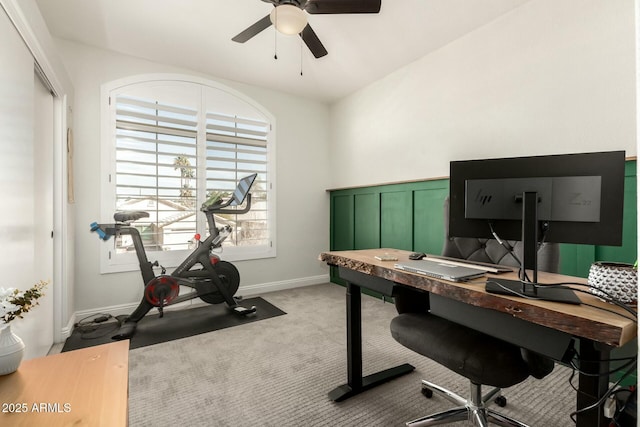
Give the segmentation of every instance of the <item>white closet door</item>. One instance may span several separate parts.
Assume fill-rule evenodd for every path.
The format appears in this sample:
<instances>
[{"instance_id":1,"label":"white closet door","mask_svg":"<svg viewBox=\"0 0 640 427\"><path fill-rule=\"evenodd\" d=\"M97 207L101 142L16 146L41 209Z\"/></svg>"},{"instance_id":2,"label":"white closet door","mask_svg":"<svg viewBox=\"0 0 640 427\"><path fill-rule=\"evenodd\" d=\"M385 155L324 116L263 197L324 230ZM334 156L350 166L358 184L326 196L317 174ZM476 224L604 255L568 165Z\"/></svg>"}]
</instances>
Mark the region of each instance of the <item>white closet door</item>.
<instances>
[{"instance_id":1,"label":"white closet door","mask_svg":"<svg viewBox=\"0 0 640 427\"><path fill-rule=\"evenodd\" d=\"M53 282L53 199L53 149L54 115L53 96L38 77L34 74L34 155L33 162L34 184L33 192L34 202L33 220L34 224L34 282L40 280L48 280L49 284L44 297L39 302L39 306L24 318L24 327L28 329L30 344L26 349L26 358L37 357L46 355L52 346L54 333L53 316L53 288L58 285Z\"/></svg>"},{"instance_id":2,"label":"white closet door","mask_svg":"<svg viewBox=\"0 0 640 427\"><path fill-rule=\"evenodd\" d=\"M0 7L0 38L2 45L0 52L0 117L0 199L3 205L0 209L0 286L27 288L33 280L34 256L34 233L33 220L34 206L33 187L34 183L33 160L34 145L33 141L34 109L33 105L34 65L32 56L3 10Z\"/></svg>"},{"instance_id":3,"label":"white closet door","mask_svg":"<svg viewBox=\"0 0 640 427\"><path fill-rule=\"evenodd\" d=\"M43 195L49 191L41 188L45 179L53 189L53 177L52 172L53 158L52 154L35 153L42 148L34 142L36 133L34 75L34 62L31 54L4 11L0 7L0 38L2 46L0 50L0 126L0 199L2 203L0 210L0 287L30 288L37 280L53 279L51 271L53 263L50 249L43 249L52 245L50 228L45 239L36 228L51 226L42 222L45 215L47 221L52 219L52 203L45 202L49 206L42 207ZM53 322L52 310L45 307L50 304L46 299L23 318L12 321L12 328L26 343L26 359L46 354L52 342ZM53 291L48 290L48 298L52 298Z\"/></svg>"}]
</instances>

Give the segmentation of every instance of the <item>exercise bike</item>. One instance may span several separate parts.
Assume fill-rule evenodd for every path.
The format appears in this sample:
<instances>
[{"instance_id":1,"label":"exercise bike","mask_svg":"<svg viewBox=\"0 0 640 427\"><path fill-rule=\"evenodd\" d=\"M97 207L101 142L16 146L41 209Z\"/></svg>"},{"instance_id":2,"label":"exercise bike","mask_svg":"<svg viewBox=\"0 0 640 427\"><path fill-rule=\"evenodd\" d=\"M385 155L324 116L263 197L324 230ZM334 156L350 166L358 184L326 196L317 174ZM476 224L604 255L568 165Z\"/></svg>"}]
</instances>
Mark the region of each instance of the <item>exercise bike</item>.
<instances>
[{"instance_id":1,"label":"exercise bike","mask_svg":"<svg viewBox=\"0 0 640 427\"><path fill-rule=\"evenodd\" d=\"M243 214L251 209L251 195L249 191L258 174L254 173L240 180L232 195L225 201L220 199L208 205L203 205L201 210L206 216L209 228L209 236L202 242L196 236L197 246L171 274L166 274L166 269L156 261L152 263L148 260L140 233L131 223L142 218L148 218L150 213L143 211L116 212L114 216L115 224L99 224L95 222L91 224L91 231L96 232L101 239L107 241L111 236L131 235L143 280L144 294L137 308L122 321L116 334L111 337L115 340L128 339L134 335L137 324L153 307L157 308L162 318L164 307L196 298L210 304L226 303L229 309L241 316L246 316L256 312L255 305L248 309L238 304L239 298L234 297L240 282L239 272L233 264L222 260L212 250L220 248L223 241L230 235L232 228L228 225L218 228L215 222L214 214ZM179 296L180 286L194 289L183 296ZM159 266L162 274L156 275L153 268ZM246 206L241 209L229 208L242 205L246 199Z\"/></svg>"}]
</instances>

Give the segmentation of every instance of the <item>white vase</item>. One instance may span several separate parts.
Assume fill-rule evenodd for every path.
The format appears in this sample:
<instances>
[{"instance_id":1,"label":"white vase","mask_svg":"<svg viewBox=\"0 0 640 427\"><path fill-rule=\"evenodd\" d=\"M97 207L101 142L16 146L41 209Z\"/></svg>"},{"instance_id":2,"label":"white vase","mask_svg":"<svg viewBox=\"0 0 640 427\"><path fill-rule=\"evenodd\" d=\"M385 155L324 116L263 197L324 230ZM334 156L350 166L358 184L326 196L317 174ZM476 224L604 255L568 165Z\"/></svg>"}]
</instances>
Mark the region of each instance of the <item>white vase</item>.
<instances>
[{"instance_id":1,"label":"white vase","mask_svg":"<svg viewBox=\"0 0 640 427\"><path fill-rule=\"evenodd\" d=\"M0 331L0 375L5 375L15 372L18 368L23 358L25 346L21 338L14 334L11 330L10 324L5 324Z\"/></svg>"}]
</instances>

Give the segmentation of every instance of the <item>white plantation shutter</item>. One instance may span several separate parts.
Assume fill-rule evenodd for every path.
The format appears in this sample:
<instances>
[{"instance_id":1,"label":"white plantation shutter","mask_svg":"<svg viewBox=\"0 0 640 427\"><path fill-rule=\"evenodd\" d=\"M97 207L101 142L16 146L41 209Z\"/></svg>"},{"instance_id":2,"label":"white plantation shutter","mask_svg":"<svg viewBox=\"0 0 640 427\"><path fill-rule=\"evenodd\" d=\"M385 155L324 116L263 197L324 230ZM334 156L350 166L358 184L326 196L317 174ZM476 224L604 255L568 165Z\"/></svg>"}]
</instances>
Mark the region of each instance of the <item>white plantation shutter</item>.
<instances>
[{"instance_id":1,"label":"white plantation shutter","mask_svg":"<svg viewBox=\"0 0 640 427\"><path fill-rule=\"evenodd\" d=\"M267 164L268 160L267 141L270 126L267 122L213 113L206 113L206 171L207 175L206 182L207 194L218 193L229 194L235 187L237 182L243 177L253 173L259 173L252 188L252 210L247 214L227 217L235 224L233 233L229 240L229 244L249 246L254 245L267 245L269 236L267 224L268 220L267 197L266 187L267 183Z\"/></svg>"},{"instance_id":2,"label":"white plantation shutter","mask_svg":"<svg viewBox=\"0 0 640 427\"><path fill-rule=\"evenodd\" d=\"M141 229L147 251L185 249L196 231L197 195L197 111L190 109L122 96L117 96L116 104L116 210L143 210L149 212L151 218L135 222ZM125 236L115 250L122 251L131 250L131 240Z\"/></svg>"},{"instance_id":3,"label":"white plantation shutter","mask_svg":"<svg viewBox=\"0 0 640 427\"><path fill-rule=\"evenodd\" d=\"M242 96L234 95L233 91L185 81L169 81L166 86L155 80L120 86L104 93L109 105L110 127L107 145L111 160L108 185L103 215L110 218L115 211L140 210L148 212L150 216L132 223L140 230L150 261L157 260L166 267L178 265L194 246L193 236L198 232L204 239L208 233L205 217L199 207L212 195L229 196L241 178L253 173L259 174L251 190L252 204L250 212L241 215L221 214L215 217L218 226L230 225L234 231L223 244L224 258L231 261L275 256L275 248L273 244L274 206L270 198L273 173L269 168L273 141L271 125L262 113ZM102 272L137 270L137 261L130 236L121 236L104 254Z\"/></svg>"}]
</instances>

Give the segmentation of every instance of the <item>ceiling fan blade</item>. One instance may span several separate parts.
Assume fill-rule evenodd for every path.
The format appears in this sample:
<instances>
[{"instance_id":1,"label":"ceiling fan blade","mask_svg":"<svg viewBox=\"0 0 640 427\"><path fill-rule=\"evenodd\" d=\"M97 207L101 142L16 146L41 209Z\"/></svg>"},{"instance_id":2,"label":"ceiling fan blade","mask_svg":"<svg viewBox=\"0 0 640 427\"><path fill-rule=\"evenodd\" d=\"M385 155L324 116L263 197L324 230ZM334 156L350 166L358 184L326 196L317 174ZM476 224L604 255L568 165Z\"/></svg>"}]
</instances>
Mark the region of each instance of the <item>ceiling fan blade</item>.
<instances>
[{"instance_id":1,"label":"ceiling fan blade","mask_svg":"<svg viewBox=\"0 0 640 427\"><path fill-rule=\"evenodd\" d=\"M247 41L259 33L267 28L272 25L269 14L263 18L252 25L231 39L236 42L243 43Z\"/></svg>"},{"instance_id":2,"label":"ceiling fan blade","mask_svg":"<svg viewBox=\"0 0 640 427\"><path fill-rule=\"evenodd\" d=\"M300 35L307 46L316 58L322 57L328 54L328 53L316 34L313 30L310 25L307 24L303 30Z\"/></svg>"},{"instance_id":3,"label":"ceiling fan blade","mask_svg":"<svg viewBox=\"0 0 640 427\"><path fill-rule=\"evenodd\" d=\"M368 13L379 13L381 6L381 0L308 0L304 9L310 14L345 14Z\"/></svg>"}]
</instances>

